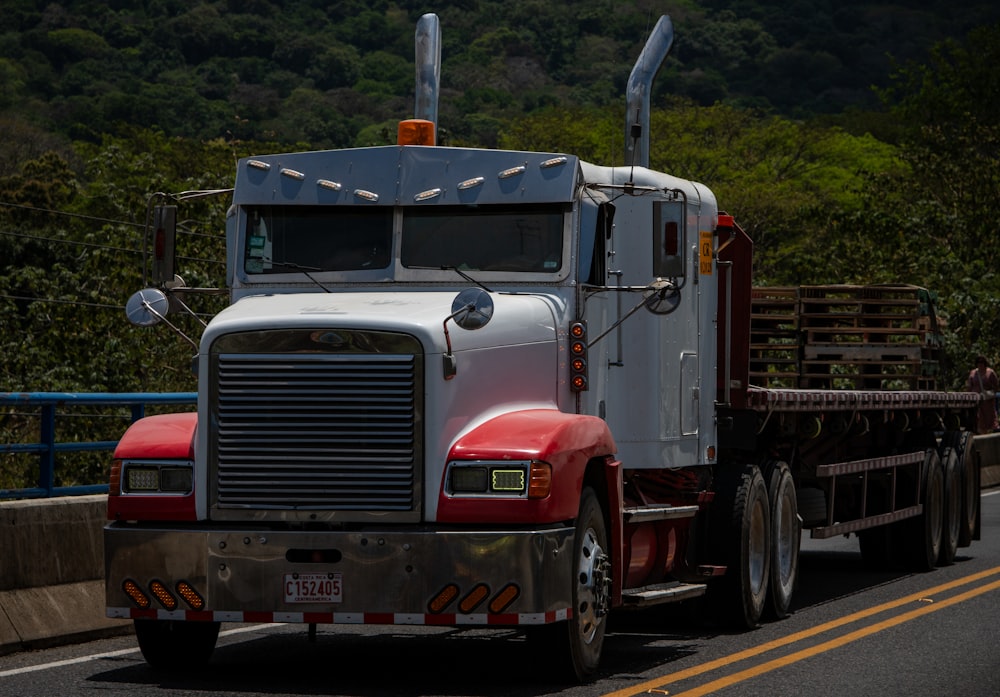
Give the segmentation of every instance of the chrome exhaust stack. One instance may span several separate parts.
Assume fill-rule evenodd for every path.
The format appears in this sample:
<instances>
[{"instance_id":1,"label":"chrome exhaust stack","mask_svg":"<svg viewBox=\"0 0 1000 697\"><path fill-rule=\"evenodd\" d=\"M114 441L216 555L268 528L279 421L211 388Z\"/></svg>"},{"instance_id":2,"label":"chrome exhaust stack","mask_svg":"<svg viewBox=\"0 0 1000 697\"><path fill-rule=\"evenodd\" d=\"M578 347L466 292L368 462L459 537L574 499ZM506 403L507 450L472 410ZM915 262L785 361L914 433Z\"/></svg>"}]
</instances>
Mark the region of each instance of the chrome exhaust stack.
<instances>
[{"instance_id":1,"label":"chrome exhaust stack","mask_svg":"<svg viewBox=\"0 0 1000 697\"><path fill-rule=\"evenodd\" d=\"M415 39L415 52L416 74L415 118L429 121L435 124L435 143L436 137L440 83L441 43L441 33L439 19L435 13L423 14L417 23Z\"/></svg>"},{"instance_id":2,"label":"chrome exhaust stack","mask_svg":"<svg viewBox=\"0 0 1000 697\"><path fill-rule=\"evenodd\" d=\"M625 166L649 167L650 96L652 83L661 67L672 46L674 36L672 24L668 15L662 15L647 41L630 74L626 92L627 99L625 133Z\"/></svg>"}]
</instances>

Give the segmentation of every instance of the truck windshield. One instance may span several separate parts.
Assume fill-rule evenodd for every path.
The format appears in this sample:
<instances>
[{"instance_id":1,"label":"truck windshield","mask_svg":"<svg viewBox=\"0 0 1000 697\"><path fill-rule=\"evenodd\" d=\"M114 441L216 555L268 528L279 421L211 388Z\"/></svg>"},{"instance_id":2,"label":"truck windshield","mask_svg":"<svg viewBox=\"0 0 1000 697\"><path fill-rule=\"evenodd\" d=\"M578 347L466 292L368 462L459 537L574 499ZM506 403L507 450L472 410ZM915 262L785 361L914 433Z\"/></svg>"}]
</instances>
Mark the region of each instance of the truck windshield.
<instances>
[{"instance_id":1,"label":"truck windshield","mask_svg":"<svg viewBox=\"0 0 1000 697\"><path fill-rule=\"evenodd\" d=\"M256 206L247 208L245 270L249 273L285 273L297 271L344 271L388 268L391 258L392 222L393 210L385 207Z\"/></svg>"},{"instance_id":2,"label":"truck windshield","mask_svg":"<svg viewBox=\"0 0 1000 697\"><path fill-rule=\"evenodd\" d=\"M542 206L438 207L406 210L403 219L401 262L406 268L451 267L472 270L516 272L555 272L559 270L562 258L563 232L566 210L563 206L543 205Z\"/></svg>"},{"instance_id":3,"label":"truck windshield","mask_svg":"<svg viewBox=\"0 0 1000 697\"><path fill-rule=\"evenodd\" d=\"M454 268L471 270L534 273L553 273L559 271L562 262L563 234L568 206L547 204L527 206L441 206L403 209L399 256L402 266L410 268ZM246 206L245 271L252 274L371 270L389 268L393 258L393 223L395 210L389 207L303 206Z\"/></svg>"}]
</instances>

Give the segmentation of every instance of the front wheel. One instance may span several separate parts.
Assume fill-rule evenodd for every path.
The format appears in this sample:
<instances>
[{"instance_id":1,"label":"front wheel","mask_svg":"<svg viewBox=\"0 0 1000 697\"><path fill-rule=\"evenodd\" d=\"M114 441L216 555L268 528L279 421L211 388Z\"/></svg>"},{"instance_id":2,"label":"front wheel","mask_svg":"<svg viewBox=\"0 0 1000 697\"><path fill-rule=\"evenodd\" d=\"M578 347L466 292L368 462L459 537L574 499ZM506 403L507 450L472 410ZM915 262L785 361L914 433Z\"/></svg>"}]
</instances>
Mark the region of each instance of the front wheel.
<instances>
[{"instance_id":1,"label":"front wheel","mask_svg":"<svg viewBox=\"0 0 1000 697\"><path fill-rule=\"evenodd\" d=\"M154 668L181 671L202 667L208 662L215 648L221 624L217 622L187 622L168 620L135 620L134 625L137 641L142 654L147 663Z\"/></svg>"},{"instance_id":2,"label":"front wheel","mask_svg":"<svg viewBox=\"0 0 1000 697\"><path fill-rule=\"evenodd\" d=\"M555 627L560 653L566 658L569 677L581 682L593 676L599 665L610 607L611 567L608 553L607 525L597 496L592 488L585 488L582 493L579 514L576 522L573 560L572 615L568 621Z\"/></svg>"}]
</instances>

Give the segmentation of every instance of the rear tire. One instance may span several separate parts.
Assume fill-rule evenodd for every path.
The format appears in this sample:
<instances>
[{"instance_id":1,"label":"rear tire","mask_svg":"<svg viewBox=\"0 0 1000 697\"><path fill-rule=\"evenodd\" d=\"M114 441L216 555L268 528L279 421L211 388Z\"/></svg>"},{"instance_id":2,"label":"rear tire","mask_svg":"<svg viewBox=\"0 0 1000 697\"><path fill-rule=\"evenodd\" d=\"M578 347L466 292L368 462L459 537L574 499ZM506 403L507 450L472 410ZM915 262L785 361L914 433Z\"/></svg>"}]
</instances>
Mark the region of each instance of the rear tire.
<instances>
[{"instance_id":1,"label":"rear tire","mask_svg":"<svg viewBox=\"0 0 1000 697\"><path fill-rule=\"evenodd\" d=\"M945 566L953 564L955 559L960 540L960 533L962 526L962 505L963 501L962 480L962 473L959 468L958 456L954 449L949 447L944 449L941 454L943 473L943 490L942 539L940 553L938 559L939 565Z\"/></svg>"},{"instance_id":2,"label":"rear tire","mask_svg":"<svg viewBox=\"0 0 1000 697\"><path fill-rule=\"evenodd\" d=\"M215 648L221 624L217 622L187 622L168 620L135 620L134 625L137 641L142 654L147 663L154 668L160 670L182 671L200 668L207 664Z\"/></svg>"},{"instance_id":3,"label":"rear tire","mask_svg":"<svg viewBox=\"0 0 1000 697\"><path fill-rule=\"evenodd\" d=\"M958 468L961 474L962 502L961 523L959 533L958 547L964 548L970 546L976 534L981 492L980 490L979 465L976 452L971 446L972 441L970 432L959 432L948 432L942 440L943 444L948 443L955 451L959 460Z\"/></svg>"},{"instance_id":4,"label":"rear tire","mask_svg":"<svg viewBox=\"0 0 1000 697\"><path fill-rule=\"evenodd\" d=\"M716 606L722 614L720 619L725 623L743 629L759 626L767 598L770 572L771 547L770 543L771 531L769 504L765 483L757 466L745 466L733 480L719 482L723 496L716 501L723 507L719 514L729 514L714 539L723 545L727 553L725 558L726 574L711 591L717 602Z\"/></svg>"},{"instance_id":5,"label":"rear tire","mask_svg":"<svg viewBox=\"0 0 1000 697\"><path fill-rule=\"evenodd\" d=\"M769 616L780 619L789 616L795 587L797 583L801 527L797 506L795 486L788 464L782 461L773 461L766 466L764 476L768 483L769 508L771 528L770 533L770 567L768 600L766 611Z\"/></svg>"},{"instance_id":6,"label":"rear tire","mask_svg":"<svg viewBox=\"0 0 1000 697\"><path fill-rule=\"evenodd\" d=\"M909 560L914 570L927 571L934 568L941 554L944 499L944 479L940 457L936 449L927 449L923 465L921 501L923 505L923 512L920 516L910 519L910 524L907 528L907 545L910 553Z\"/></svg>"}]
</instances>

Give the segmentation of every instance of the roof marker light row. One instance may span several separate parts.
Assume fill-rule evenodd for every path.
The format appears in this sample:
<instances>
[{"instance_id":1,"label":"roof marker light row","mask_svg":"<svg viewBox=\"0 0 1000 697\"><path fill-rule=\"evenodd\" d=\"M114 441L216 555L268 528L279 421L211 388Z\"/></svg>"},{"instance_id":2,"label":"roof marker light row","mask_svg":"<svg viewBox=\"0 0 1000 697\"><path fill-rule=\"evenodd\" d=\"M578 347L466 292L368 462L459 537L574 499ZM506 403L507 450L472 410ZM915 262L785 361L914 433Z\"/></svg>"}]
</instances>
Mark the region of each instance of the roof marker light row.
<instances>
[{"instance_id":1,"label":"roof marker light row","mask_svg":"<svg viewBox=\"0 0 1000 697\"><path fill-rule=\"evenodd\" d=\"M527 165L523 164L500 171L497 175L497 179L507 179L520 175L527 171ZM462 191L472 189L485 183L486 179L482 175L461 181L457 185L457 189ZM421 192L414 196L414 202L420 202L439 197L445 191L438 187ZM568 163L567 156L556 156L540 163L538 168L545 169L564 165ZM341 191L343 187L342 183L326 179L317 179L317 185L325 189L333 191ZM297 181L304 181L306 177L305 173L289 168L280 168L280 174ZM262 160L250 159L246 161L248 167L268 172L271 168L271 164ZM378 193L358 189L353 192L355 196L376 203L379 199Z\"/></svg>"}]
</instances>

